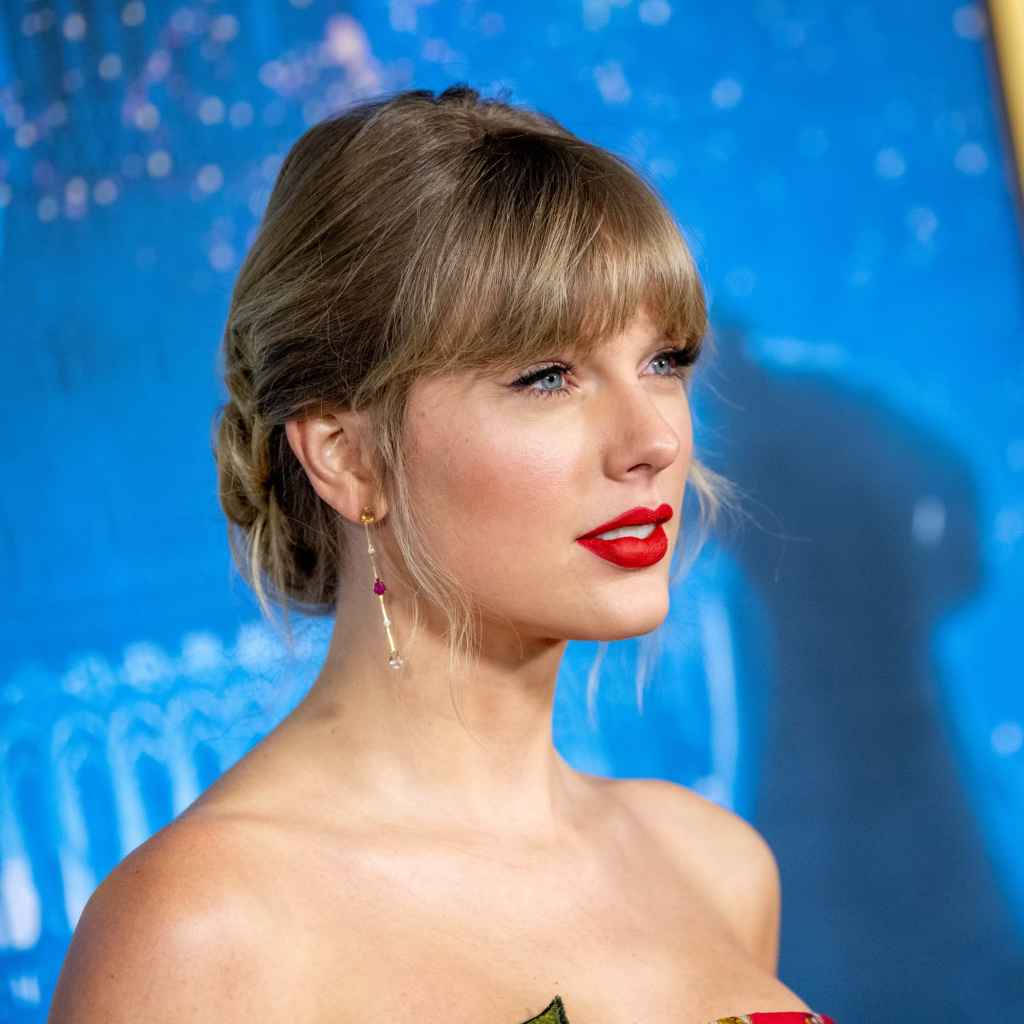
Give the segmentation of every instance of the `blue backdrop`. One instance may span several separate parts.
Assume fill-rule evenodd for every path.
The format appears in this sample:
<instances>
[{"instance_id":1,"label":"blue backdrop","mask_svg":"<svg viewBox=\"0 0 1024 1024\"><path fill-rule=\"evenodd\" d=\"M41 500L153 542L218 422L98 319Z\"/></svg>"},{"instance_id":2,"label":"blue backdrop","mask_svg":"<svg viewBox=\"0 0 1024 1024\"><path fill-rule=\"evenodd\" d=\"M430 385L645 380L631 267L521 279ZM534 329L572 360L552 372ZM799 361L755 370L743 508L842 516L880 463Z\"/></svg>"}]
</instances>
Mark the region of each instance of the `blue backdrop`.
<instances>
[{"instance_id":1,"label":"blue backdrop","mask_svg":"<svg viewBox=\"0 0 1024 1024\"><path fill-rule=\"evenodd\" d=\"M570 644L555 703L555 742L573 764L612 775L657 775L689 784L752 820L775 848L784 881L780 977L838 1022L1018 1019L1024 1012L1024 708L1020 643L1024 602L1024 371L1020 234L984 7L955 1L728 0L712 4L663 0L393 0L385 2L7 3L0 43L0 286L3 302L2 659L0 685L0 1020L42 1022L72 928L91 890L128 851L175 815L289 709L315 675L328 623L307 622L295 657L286 656L231 573L210 450L210 418L223 398L215 362L229 291L284 153L305 127L351 101L386 90L464 82L550 112L576 132L625 156L661 190L690 239L708 290L720 357L697 375L697 443L707 461L746 489L751 520L718 536L678 588L641 713L634 698L640 643ZM586 678L597 667L603 676L594 724L585 713Z\"/></svg>"}]
</instances>

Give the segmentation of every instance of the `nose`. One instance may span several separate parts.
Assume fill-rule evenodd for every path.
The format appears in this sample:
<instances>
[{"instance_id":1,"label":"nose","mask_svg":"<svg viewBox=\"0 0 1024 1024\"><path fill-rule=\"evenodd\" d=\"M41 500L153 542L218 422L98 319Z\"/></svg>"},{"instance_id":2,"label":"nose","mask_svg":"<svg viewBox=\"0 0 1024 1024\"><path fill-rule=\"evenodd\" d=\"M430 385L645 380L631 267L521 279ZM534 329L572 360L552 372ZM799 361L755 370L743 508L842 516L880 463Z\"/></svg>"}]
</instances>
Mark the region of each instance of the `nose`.
<instances>
[{"instance_id":1,"label":"nose","mask_svg":"<svg viewBox=\"0 0 1024 1024\"><path fill-rule=\"evenodd\" d=\"M638 468L645 468L657 472L671 465L693 441L688 399L681 389L678 394L656 394L642 381L607 388L597 412L601 445L605 454L609 475L621 475Z\"/></svg>"}]
</instances>

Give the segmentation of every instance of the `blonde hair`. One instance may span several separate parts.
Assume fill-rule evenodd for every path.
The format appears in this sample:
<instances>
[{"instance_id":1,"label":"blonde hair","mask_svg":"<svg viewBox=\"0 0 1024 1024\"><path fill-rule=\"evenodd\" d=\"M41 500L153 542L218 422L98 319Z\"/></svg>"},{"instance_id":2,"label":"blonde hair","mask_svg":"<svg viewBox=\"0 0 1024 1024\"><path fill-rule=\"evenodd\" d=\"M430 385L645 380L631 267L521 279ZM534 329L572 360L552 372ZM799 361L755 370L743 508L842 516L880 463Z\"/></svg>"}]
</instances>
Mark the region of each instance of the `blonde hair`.
<instances>
[{"instance_id":1,"label":"blonde hair","mask_svg":"<svg viewBox=\"0 0 1024 1024\"><path fill-rule=\"evenodd\" d=\"M676 223L658 195L624 160L575 136L551 117L482 96L464 84L440 92L411 90L360 103L312 126L295 142L282 163L261 224L236 280L223 337L223 371L229 399L215 417L214 451L233 560L271 622L273 605L311 615L332 615L348 558L342 517L316 494L286 439L284 423L325 408L365 410L375 448L372 454L404 576L413 590L447 614L450 669L479 657L480 632L476 611L450 571L431 554L427 533L408 494L404 437L406 399L414 381L425 375L475 369L514 369L568 350L580 358L624 328L642 305L669 339L697 354L709 333L705 296L694 261ZM694 457L688 475L699 500L701 530L693 561L733 486Z\"/></svg>"}]
</instances>

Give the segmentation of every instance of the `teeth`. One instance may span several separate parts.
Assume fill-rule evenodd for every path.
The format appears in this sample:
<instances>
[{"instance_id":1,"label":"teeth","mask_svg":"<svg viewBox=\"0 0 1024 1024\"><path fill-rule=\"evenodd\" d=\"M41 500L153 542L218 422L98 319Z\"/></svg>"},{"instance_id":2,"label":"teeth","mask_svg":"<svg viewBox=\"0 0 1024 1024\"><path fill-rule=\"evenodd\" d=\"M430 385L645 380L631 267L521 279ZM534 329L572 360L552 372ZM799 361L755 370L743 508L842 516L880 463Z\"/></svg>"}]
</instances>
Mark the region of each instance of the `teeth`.
<instances>
[{"instance_id":1,"label":"teeth","mask_svg":"<svg viewBox=\"0 0 1024 1024\"><path fill-rule=\"evenodd\" d=\"M653 523L649 524L628 526L615 529L597 535L598 539L613 540L622 537L632 537L640 539L644 539L650 536L656 528L657 524Z\"/></svg>"}]
</instances>

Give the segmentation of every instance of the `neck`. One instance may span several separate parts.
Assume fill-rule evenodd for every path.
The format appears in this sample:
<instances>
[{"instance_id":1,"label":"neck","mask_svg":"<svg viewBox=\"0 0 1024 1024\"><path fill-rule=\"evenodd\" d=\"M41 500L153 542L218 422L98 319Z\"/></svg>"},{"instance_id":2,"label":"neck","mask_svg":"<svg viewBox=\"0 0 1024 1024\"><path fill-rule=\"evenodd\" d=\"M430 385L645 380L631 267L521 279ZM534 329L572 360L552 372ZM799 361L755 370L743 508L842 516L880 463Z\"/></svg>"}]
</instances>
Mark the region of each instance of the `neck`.
<instances>
[{"instance_id":1,"label":"neck","mask_svg":"<svg viewBox=\"0 0 1024 1024\"><path fill-rule=\"evenodd\" d=\"M448 672L448 648L438 624L421 619L414 636L409 636L408 610L391 600L389 609L404 666L398 670L390 669L379 607L359 591L350 603L341 602L328 654L319 676L290 718L306 732L299 747L304 761L324 785L326 794L354 796L369 820L504 839L525 838L543 843L572 833L580 809L581 777L559 754L552 741L552 707L557 676L566 641L521 642L489 623L484 626L484 651L470 678L452 678Z\"/></svg>"}]
</instances>

